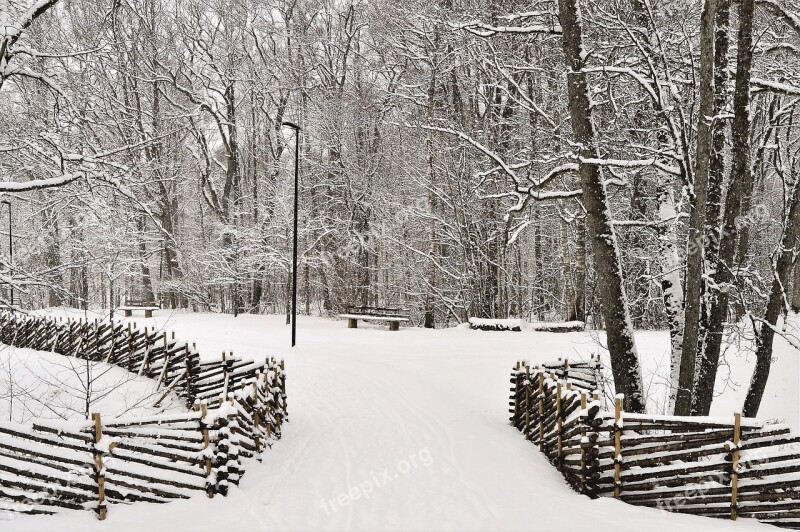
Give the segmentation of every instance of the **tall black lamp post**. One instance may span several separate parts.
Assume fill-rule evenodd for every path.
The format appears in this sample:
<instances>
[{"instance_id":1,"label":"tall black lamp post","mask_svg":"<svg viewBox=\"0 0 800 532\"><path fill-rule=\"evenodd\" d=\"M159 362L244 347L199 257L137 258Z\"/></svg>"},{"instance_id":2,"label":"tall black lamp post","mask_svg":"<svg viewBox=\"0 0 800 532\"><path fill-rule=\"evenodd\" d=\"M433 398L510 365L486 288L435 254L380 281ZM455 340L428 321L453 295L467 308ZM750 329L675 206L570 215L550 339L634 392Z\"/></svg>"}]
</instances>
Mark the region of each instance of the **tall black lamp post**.
<instances>
[{"instance_id":1,"label":"tall black lamp post","mask_svg":"<svg viewBox=\"0 0 800 532\"><path fill-rule=\"evenodd\" d=\"M296 318L297 288L297 267L298 245L298 204L299 186L298 182L299 172L299 141L300 127L292 122L284 121L282 125L293 129L295 133L295 169L294 192L294 220L293 249L292 284L292 295L291 346L294 347L296 343Z\"/></svg>"},{"instance_id":2,"label":"tall black lamp post","mask_svg":"<svg viewBox=\"0 0 800 532\"><path fill-rule=\"evenodd\" d=\"M8 228L9 236L8 234L9 244L9 276L10 298L11 307L14 307L14 289L12 280L13 274L13 246L12 223L11 201L3 198L2 203L8 206Z\"/></svg>"}]
</instances>

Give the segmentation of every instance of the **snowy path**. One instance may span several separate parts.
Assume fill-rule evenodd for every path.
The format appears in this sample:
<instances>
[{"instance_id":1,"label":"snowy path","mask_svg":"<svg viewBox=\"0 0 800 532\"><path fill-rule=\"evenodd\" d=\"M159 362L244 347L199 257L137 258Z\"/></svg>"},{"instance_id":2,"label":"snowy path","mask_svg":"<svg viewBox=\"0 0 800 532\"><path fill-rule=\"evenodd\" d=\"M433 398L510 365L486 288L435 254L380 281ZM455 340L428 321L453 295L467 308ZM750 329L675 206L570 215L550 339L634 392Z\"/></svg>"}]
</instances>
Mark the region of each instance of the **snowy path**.
<instances>
[{"instance_id":1,"label":"snowy path","mask_svg":"<svg viewBox=\"0 0 800 532\"><path fill-rule=\"evenodd\" d=\"M437 530L512 529L545 530L613 529L620 530L744 530L762 526L751 523L731 523L632 507L610 500L593 501L572 492L536 449L507 424L508 371L518 357L544 361L564 353L572 357L597 351L597 344L584 334L557 335L544 333L484 333L458 329L439 331L404 329L394 333L378 327L347 330L344 324L316 319L301 320L298 349L268 347L288 345L288 329L277 317L174 316L167 321L180 337L196 340L201 351L219 353L224 347L242 355L278 354L287 358L290 421L281 440L258 465L250 465L239 489L210 501L202 497L169 504L111 508L106 530L263 530ZM2 525L2 530L65 529L105 529L88 515L74 514L52 518L24 518Z\"/></svg>"}]
</instances>

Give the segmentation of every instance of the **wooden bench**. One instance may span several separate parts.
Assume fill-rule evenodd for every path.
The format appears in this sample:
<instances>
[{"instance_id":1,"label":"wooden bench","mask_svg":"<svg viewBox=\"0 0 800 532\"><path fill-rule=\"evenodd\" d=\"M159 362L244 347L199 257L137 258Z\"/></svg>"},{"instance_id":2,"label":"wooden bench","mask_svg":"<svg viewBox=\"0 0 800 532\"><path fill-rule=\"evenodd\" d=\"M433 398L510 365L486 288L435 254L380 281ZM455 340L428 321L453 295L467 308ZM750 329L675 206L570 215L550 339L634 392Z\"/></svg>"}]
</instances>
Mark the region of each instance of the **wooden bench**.
<instances>
[{"instance_id":1,"label":"wooden bench","mask_svg":"<svg viewBox=\"0 0 800 532\"><path fill-rule=\"evenodd\" d=\"M154 310L158 310L161 308L159 304L151 301L133 300L126 300L123 305L117 308L117 310L123 311L125 317L131 317L134 310L135 311L144 311L145 318L152 318L152 314Z\"/></svg>"},{"instance_id":2,"label":"wooden bench","mask_svg":"<svg viewBox=\"0 0 800 532\"><path fill-rule=\"evenodd\" d=\"M357 324L358 320L369 321L378 321L389 322L389 331L395 331L399 330L400 323L410 321L408 309L390 308L362 306L348 306L345 313L339 314L339 317L348 320L348 328L357 328Z\"/></svg>"}]
</instances>

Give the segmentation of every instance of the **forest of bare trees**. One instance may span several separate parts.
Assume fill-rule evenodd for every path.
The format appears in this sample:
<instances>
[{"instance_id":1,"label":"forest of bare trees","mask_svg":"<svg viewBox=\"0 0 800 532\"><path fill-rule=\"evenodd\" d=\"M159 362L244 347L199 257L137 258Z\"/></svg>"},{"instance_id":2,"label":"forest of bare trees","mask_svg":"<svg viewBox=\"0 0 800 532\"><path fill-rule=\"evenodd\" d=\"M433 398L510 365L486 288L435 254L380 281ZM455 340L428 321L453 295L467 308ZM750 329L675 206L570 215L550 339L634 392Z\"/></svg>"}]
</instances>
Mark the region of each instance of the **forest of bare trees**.
<instances>
[{"instance_id":1,"label":"forest of bare trees","mask_svg":"<svg viewBox=\"0 0 800 532\"><path fill-rule=\"evenodd\" d=\"M14 286L18 306L31 309L52 306L113 308L126 298L159 301L164 307L233 313L285 313L290 295L294 133L281 125L287 119L300 125L299 308L305 314L332 315L348 304L408 307L417 326L440 327L475 317L584 322L606 330L616 389L626 394L626 410L641 411L645 403L633 329L669 328L672 342L670 408L679 414L708 414L721 353L733 335L754 339L758 359L744 414L756 415L769 371L774 336L782 333L782 315L800 309L800 134L796 122L800 92L800 6L793 0L624 0L490 0L373 0L0 0L0 188L10 202L14 261L3 243L2 282Z\"/></svg>"}]
</instances>

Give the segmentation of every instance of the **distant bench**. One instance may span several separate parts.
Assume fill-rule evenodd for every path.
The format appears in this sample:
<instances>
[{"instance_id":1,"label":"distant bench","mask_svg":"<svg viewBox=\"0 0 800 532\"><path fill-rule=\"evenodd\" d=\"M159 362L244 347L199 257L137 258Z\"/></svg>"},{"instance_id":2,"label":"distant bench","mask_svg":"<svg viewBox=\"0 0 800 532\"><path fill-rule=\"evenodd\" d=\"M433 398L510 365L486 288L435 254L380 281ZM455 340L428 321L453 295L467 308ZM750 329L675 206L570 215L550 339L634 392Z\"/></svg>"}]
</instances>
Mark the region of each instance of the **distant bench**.
<instances>
[{"instance_id":1,"label":"distant bench","mask_svg":"<svg viewBox=\"0 0 800 532\"><path fill-rule=\"evenodd\" d=\"M410 321L409 312L407 309L360 306L348 306L344 314L339 314L339 317L348 320L348 328L357 328L357 323L359 320L366 321L376 321L389 322L389 331L395 331L399 330L400 323Z\"/></svg>"},{"instance_id":2,"label":"distant bench","mask_svg":"<svg viewBox=\"0 0 800 532\"><path fill-rule=\"evenodd\" d=\"M145 318L152 318L152 314L154 310L160 310L160 304L151 301L135 300L126 300L124 304L116 309L124 312L124 317L131 317L133 311L144 311Z\"/></svg>"}]
</instances>

